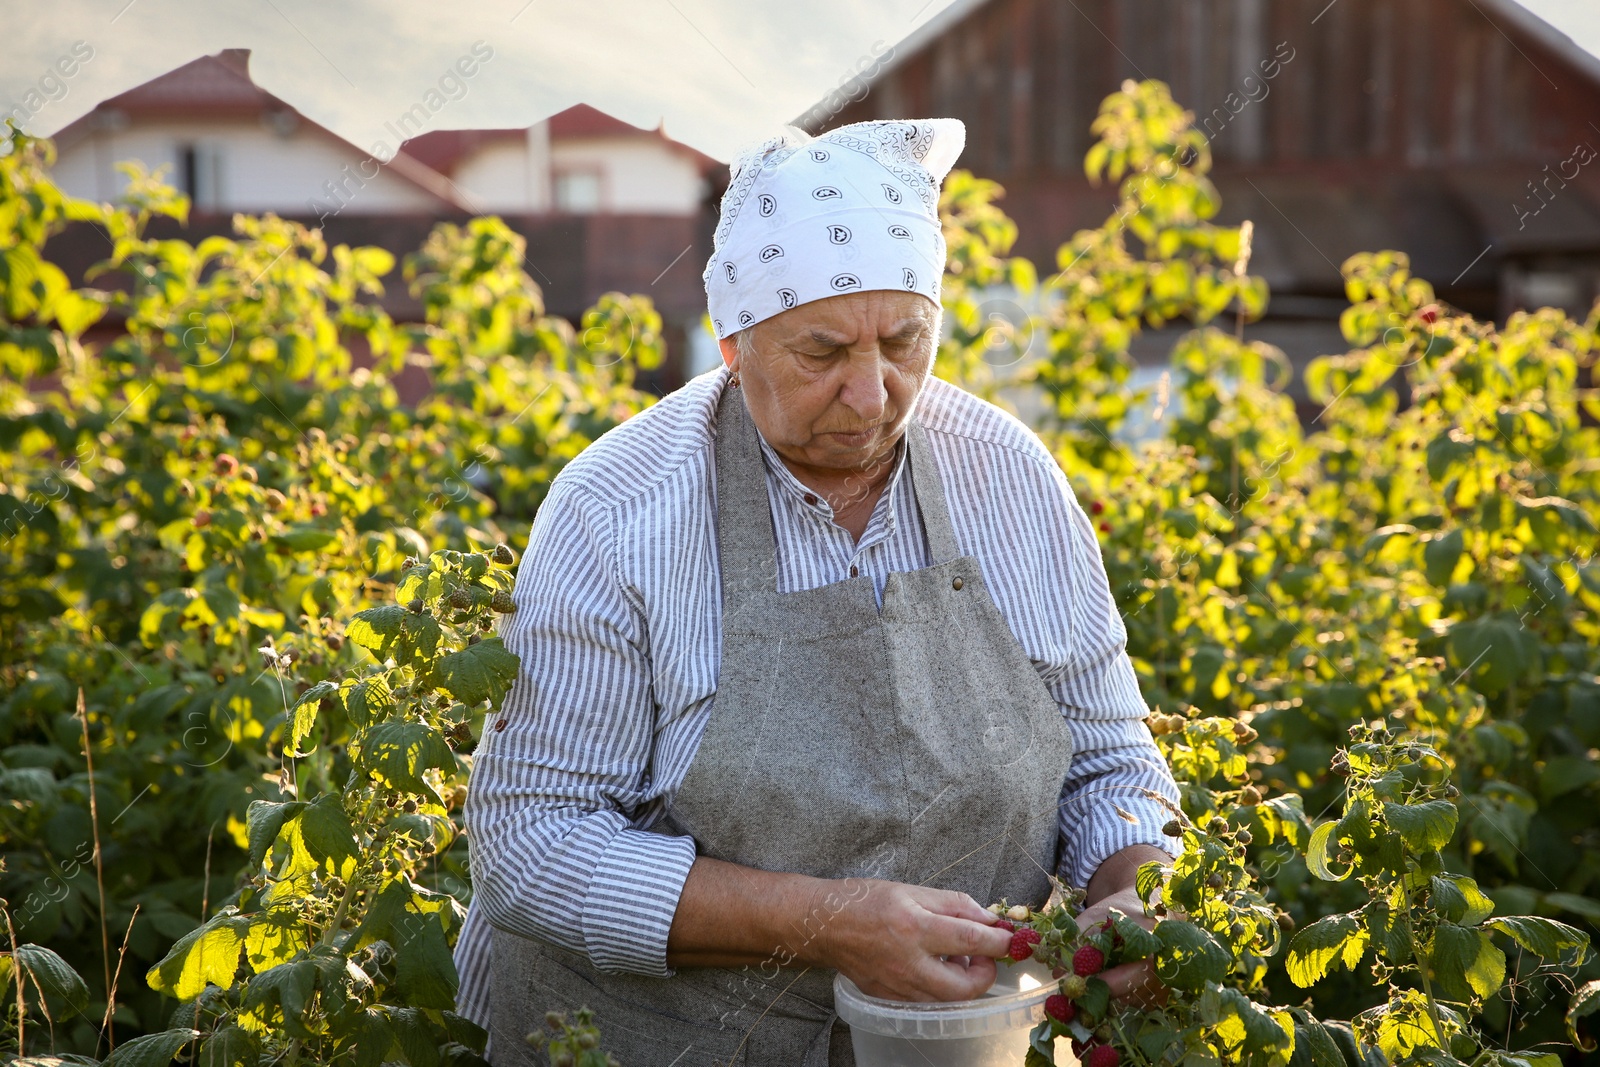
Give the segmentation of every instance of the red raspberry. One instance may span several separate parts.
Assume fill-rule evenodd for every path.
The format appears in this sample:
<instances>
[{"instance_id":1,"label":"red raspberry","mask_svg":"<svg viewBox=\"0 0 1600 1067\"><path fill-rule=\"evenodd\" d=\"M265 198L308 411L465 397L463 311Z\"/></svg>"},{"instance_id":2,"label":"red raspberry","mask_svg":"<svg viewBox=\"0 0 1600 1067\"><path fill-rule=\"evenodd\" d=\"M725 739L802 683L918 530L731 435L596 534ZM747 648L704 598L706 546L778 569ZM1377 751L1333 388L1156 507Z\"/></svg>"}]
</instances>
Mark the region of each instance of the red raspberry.
<instances>
[{"instance_id":1,"label":"red raspberry","mask_svg":"<svg viewBox=\"0 0 1600 1067\"><path fill-rule=\"evenodd\" d=\"M1431 325L1436 322L1439 316L1439 307L1435 304L1430 304L1419 310L1417 314L1419 319L1426 324Z\"/></svg>"},{"instance_id":2,"label":"red raspberry","mask_svg":"<svg viewBox=\"0 0 1600 1067\"><path fill-rule=\"evenodd\" d=\"M1000 919L996 922L995 926L1008 932L1016 932L1016 925L1007 919Z\"/></svg>"},{"instance_id":3,"label":"red raspberry","mask_svg":"<svg viewBox=\"0 0 1600 1067\"><path fill-rule=\"evenodd\" d=\"M1032 946L1038 943L1041 939L1040 933L1030 927L1024 927L1015 931L1012 937L1008 954L1013 961L1020 962L1030 958L1032 954Z\"/></svg>"},{"instance_id":4,"label":"red raspberry","mask_svg":"<svg viewBox=\"0 0 1600 1067\"><path fill-rule=\"evenodd\" d=\"M1120 1054L1113 1046L1102 1044L1098 1044L1091 1047L1083 1061L1083 1067L1118 1067L1120 1060Z\"/></svg>"},{"instance_id":5,"label":"red raspberry","mask_svg":"<svg viewBox=\"0 0 1600 1067\"><path fill-rule=\"evenodd\" d=\"M1095 500L1091 502L1090 512L1097 516L1103 513L1105 508L1103 502Z\"/></svg>"},{"instance_id":6,"label":"red raspberry","mask_svg":"<svg viewBox=\"0 0 1600 1067\"><path fill-rule=\"evenodd\" d=\"M1110 933L1114 930L1115 926L1114 920L1108 917L1101 925L1102 932Z\"/></svg>"},{"instance_id":7,"label":"red raspberry","mask_svg":"<svg viewBox=\"0 0 1600 1067\"><path fill-rule=\"evenodd\" d=\"M1098 527L1102 533L1111 533L1111 527L1109 523L1101 522Z\"/></svg>"},{"instance_id":8,"label":"red raspberry","mask_svg":"<svg viewBox=\"0 0 1600 1067\"><path fill-rule=\"evenodd\" d=\"M231 477L237 473L239 469L238 460L230 454L224 453L217 456L215 462L215 469L218 474Z\"/></svg>"},{"instance_id":9,"label":"red raspberry","mask_svg":"<svg viewBox=\"0 0 1600 1067\"><path fill-rule=\"evenodd\" d=\"M1075 1014L1075 1006L1067 997L1058 993L1047 998L1044 1004L1044 1010L1048 1016L1062 1023L1070 1022Z\"/></svg>"},{"instance_id":10,"label":"red raspberry","mask_svg":"<svg viewBox=\"0 0 1600 1067\"><path fill-rule=\"evenodd\" d=\"M1103 969L1105 961L1105 955L1100 949L1091 945L1085 945L1077 950L1073 958L1073 970L1078 976L1086 978L1099 973Z\"/></svg>"}]
</instances>

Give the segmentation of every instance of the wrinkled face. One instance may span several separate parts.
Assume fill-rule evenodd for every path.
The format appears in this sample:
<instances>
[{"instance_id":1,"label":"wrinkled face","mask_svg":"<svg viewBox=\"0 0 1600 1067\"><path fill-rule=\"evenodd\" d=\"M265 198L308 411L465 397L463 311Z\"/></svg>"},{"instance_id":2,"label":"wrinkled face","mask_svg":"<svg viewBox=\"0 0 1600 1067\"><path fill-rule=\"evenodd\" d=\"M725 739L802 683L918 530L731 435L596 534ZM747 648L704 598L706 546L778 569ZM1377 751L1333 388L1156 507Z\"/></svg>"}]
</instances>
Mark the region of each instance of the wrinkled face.
<instances>
[{"instance_id":1,"label":"wrinkled face","mask_svg":"<svg viewBox=\"0 0 1600 1067\"><path fill-rule=\"evenodd\" d=\"M724 358L739 375L751 415L764 438L787 461L813 468L843 471L866 469L887 456L898 442L932 366L939 330L939 307L921 294L886 290L870 290L824 298L787 310L750 328L752 342L742 354L731 336L721 342Z\"/></svg>"}]
</instances>

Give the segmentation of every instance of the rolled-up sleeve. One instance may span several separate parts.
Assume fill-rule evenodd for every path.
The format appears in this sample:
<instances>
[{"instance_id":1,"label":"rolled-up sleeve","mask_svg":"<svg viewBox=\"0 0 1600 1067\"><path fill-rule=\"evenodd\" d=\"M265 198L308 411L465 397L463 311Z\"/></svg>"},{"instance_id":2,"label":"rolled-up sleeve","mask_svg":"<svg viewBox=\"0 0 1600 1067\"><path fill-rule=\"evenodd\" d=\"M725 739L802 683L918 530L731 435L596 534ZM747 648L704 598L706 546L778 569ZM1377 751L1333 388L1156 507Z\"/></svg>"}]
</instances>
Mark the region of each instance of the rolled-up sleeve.
<instances>
[{"instance_id":1,"label":"rolled-up sleeve","mask_svg":"<svg viewBox=\"0 0 1600 1067\"><path fill-rule=\"evenodd\" d=\"M1127 631L1115 604L1093 527L1064 475L1056 471L1056 482L1064 498L1063 551L1067 562L1068 599L1065 668L1045 680L1062 709L1074 743L1074 754L1062 793L1060 812L1062 847L1058 876L1070 884L1084 887L1107 857L1134 844L1148 844L1172 854L1175 842L1161 831L1173 813L1155 797L1164 797L1175 806L1180 798L1172 775L1145 722L1149 711L1126 650Z\"/></svg>"},{"instance_id":2,"label":"rolled-up sleeve","mask_svg":"<svg viewBox=\"0 0 1600 1067\"><path fill-rule=\"evenodd\" d=\"M601 970L669 977L665 948L673 916L696 850L692 839L643 830L635 816L645 801L657 720L644 620L618 578L609 513L589 492L559 479L540 509L514 583L515 610L501 627L505 646L521 659L518 675L476 757L466 815L472 842L472 870L477 902L490 923L511 932L538 937L584 953Z\"/></svg>"}]
</instances>

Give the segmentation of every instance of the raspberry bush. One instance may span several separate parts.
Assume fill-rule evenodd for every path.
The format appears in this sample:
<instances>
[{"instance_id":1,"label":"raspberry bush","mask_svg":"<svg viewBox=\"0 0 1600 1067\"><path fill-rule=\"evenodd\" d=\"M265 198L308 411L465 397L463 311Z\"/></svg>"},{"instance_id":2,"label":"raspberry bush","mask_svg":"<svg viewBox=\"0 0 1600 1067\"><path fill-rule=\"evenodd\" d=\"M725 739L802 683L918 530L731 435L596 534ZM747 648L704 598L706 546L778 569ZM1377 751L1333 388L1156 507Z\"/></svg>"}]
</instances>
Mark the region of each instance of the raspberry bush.
<instances>
[{"instance_id":1,"label":"raspberry bush","mask_svg":"<svg viewBox=\"0 0 1600 1067\"><path fill-rule=\"evenodd\" d=\"M185 198L136 167L124 201L97 206L65 198L49 179L50 144L16 136L0 167L0 821L6 936L0 961L9 1052L133 1063L473 1063L483 1036L454 1016L449 947L472 888L458 816L471 755L512 669L482 623L509 607L510 561L553 476L597 435L649 402L633 378L660 358L659 320L643 298L609 293L575 326L545 315L517 236L493 217L439 227L400 264L384 249L327 247L317 232L268 214L198 244L146 236L152 219L185 217ZM1600 969L1584 947L1600 921L1600 610L1598 309L1579 322L1547 309L1486 324L1448 306L1391 251L1346 262L1346 349L1303 369L1314 419L1297 415L1288 358L1248 335L1269 294L1251 268L1251 227L1220 225L1206 143L1162 85L1142 82L1106 99L1086 171L1117 184L1115 213L1064 246L1051 273L1008 254L1015 233L994 183L952 173L942 205L951 261L939 371L988 396L1043 398L1045 436L1096 525L1156 737L1182 786L1169 831L1180 858L1143 874L1156 931L1126 916L1084 936L1065 906L1011 916L1018 952L1057 961L1064 972L1043 1031L1075 1039L1092 1063L1542 1065L1572 1042L1588 1050ZM1152 955L1172 988L1165 1007L1138 1013L1111 1006L1102 969ZM79 289L48 259L48 238L73 222L103 230L111 254ZM1172 361L1157 386L1135 391L1130 346L1142 331L1174 327ZM541 1035L551 1062L605 1063L590 1018ZM420 300L424 322L394 323L374 298L398 282ZM398 375L427 373L433 392L414 408L398 403Z\"/></svg>"}]
</instances>

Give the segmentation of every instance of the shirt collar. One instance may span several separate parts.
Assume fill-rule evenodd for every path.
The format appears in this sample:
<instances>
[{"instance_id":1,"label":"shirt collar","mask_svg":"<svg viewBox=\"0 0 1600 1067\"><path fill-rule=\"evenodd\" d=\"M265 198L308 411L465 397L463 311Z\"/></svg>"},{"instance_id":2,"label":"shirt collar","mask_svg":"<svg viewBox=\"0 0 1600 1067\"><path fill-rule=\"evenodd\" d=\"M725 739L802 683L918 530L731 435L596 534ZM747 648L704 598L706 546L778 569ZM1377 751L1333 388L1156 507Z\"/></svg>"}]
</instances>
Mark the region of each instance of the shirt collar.
<instances>
[{"instance_id":1,"label":"shirt collar","mask_svg":"<svg viewBox=\"0 0 1600 1067\"><path fill-rule=\"evenodd\" d=\"M833 509L825 497L813 491L798 479L776 451L757 430L757 436L768 471L783 491L801 508L828 522L833 522ZM877 539L876 530L880 523L884 524L884 535L892 532L894 510L888 506L892 497L897 491L907 464L908 449L903 432L896 446L896 455L892 472L877 503L861 542L864 546L868 538Z\"/></svg>"}]
</instances>

